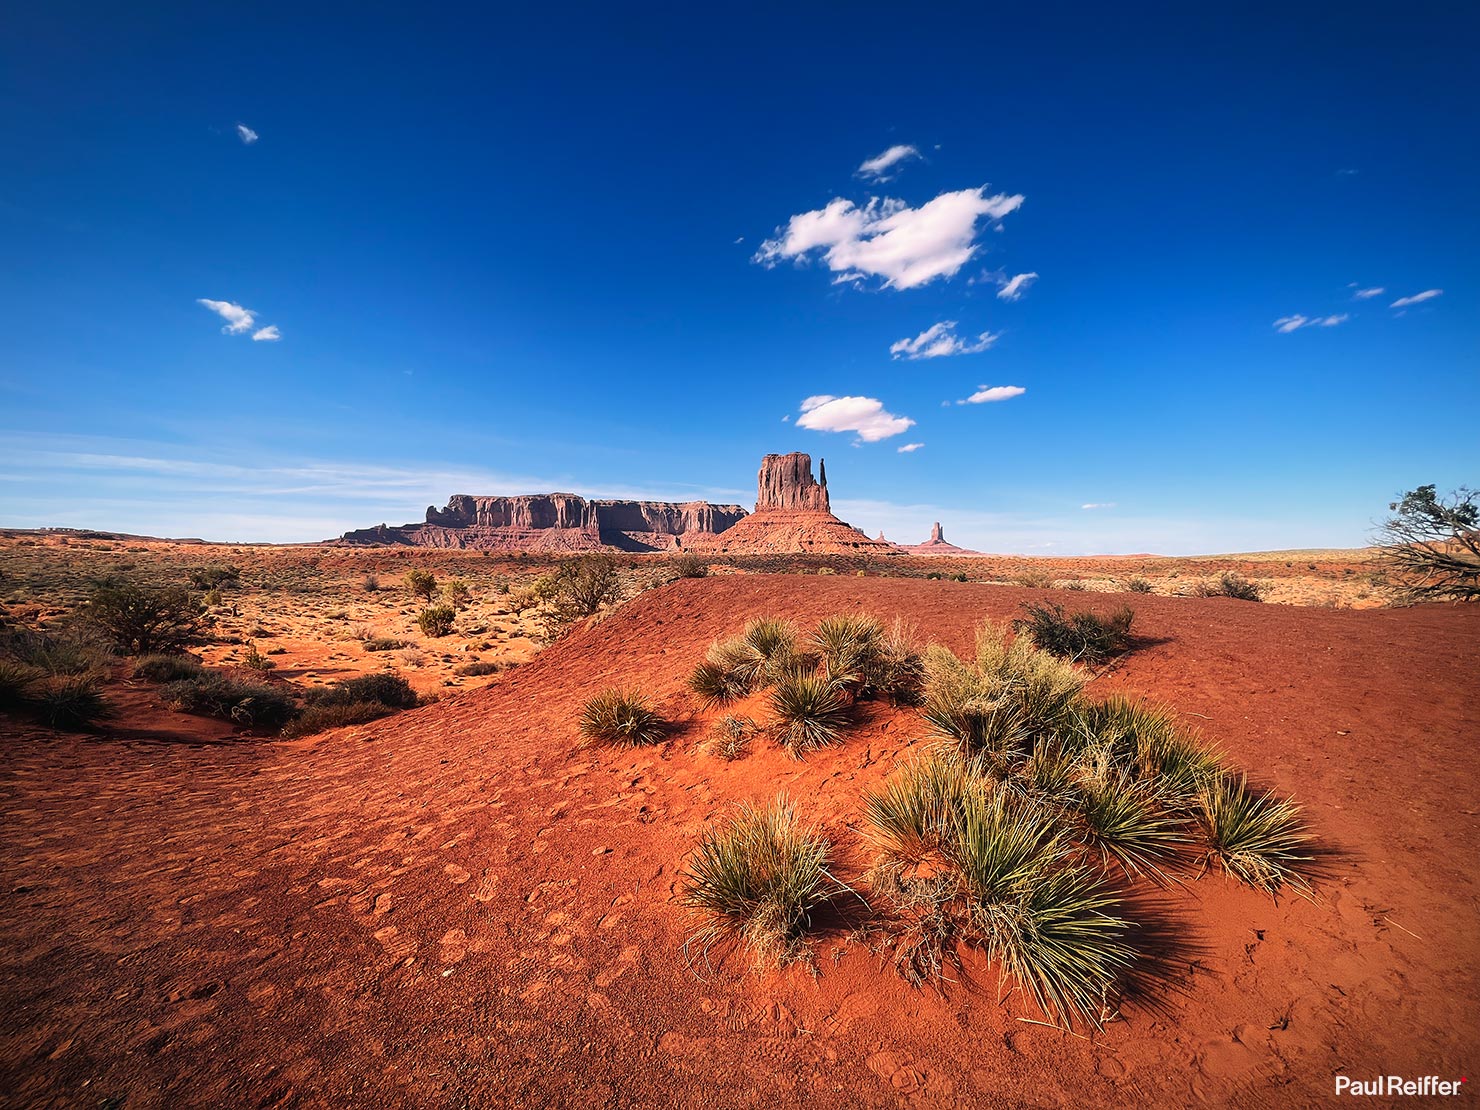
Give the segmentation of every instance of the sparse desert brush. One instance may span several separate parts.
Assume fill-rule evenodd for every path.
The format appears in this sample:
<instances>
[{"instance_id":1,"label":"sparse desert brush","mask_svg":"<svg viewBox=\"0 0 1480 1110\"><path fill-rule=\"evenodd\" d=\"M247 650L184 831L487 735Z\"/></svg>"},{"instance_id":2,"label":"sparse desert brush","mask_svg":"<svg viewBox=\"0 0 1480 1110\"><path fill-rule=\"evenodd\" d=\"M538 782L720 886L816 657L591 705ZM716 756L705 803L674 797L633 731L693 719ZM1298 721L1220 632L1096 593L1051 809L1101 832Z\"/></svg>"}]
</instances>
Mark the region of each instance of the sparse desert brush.
<instances>
[{"instance_id":1,"label":"sparse desert brush","mask_svg":"<svg viewBox=\"0 0 1480 1110\"><path fill-rule=\"evenodd\" d=\"M243 658L243 665L250 669L261 672L275 669L276 663L265 656L261 653L254 642L248 642L247 650Z\"/></svg>"},{"instance_id":2,"label":"sparse desert brush","mask_svg":"<svg viewBox=\"0 0 1480 1110\"><path fill-rule=\"evenodd\" d=\"M136 662L133 673L135 677L157 683L165 683L194 677L200 674L202 667L200 661L193 656L182 654L158 654L142 657Z\"/></svg>"},{"instance_id":3,"label":"sparse desert brush","mask_svg":"<svg viewBox=\"0 0 1480 1110\"><path fill-rule=\"evenodd\" d=\"M110 709L101 694L98 681L91 677L66 677L55 679L42 685L33 702L34 713L46 724L54 728L69 730L85 729L110 715Z\"/></svg>"},{"instance_id":4,"label":"sparse desert brush","mask_svg":"<svg viewBox=\"0 0 1480 1110\"><path fill-rule=\"evenodd\" d=\"M538 606L542 600L537 590L532 586L523 586L509 590L507 595L509 608L516 615L521 615L525 612Z\"/></svg>"},{"instance_id":5,"label":"sparse desert brush","mask_svg":"<svg viewBox=\"0 0 1480 1110\"><path fill-rule=\"evenodd\" d=\"M1230 571L1225 571L1217 580L1202 580L1193 586L1193 595L1199 597L1226 597L1249 601L1261 601L1264 593L1263 587Z\"/></svg>"},{"instance_id":6,"label":"sparse desert brush","mask_svg":"<svg viewBox=\"0 0 1480 1110\"><path fill-rule=\"evenodd\" d=\"M455 609L465 608L471 600L471 590L467 582L460 578L449 580L443 587L443 594L447 605Z\"/></svg>"},{"instance_id":7,"label":"sparse desert brush","mask_svg":"<svg viewBox=\"0 0 1480 1110\"><path fill-rule=\"evenodd\" d=\"M380 589L380 584L378 576L371 572L364 577L362 585L364 591L368 593L378 592Z\"/></svg>"},{"instance_id":8,"label":"sparse desert brush","mask_svg":"<svg viewBox=\"0 0 1480 1110\"><path fill-rule=\"evenodd\" d=\"M1311 859L1305 850L1309 840L1294 803L1276 798L1270 793L1259 795L1249 790L1245 777L1224 772L1204 779L1199 793L1197 819L1207 843L1208 861L1217 863L1225 873L1274 896L1285 886L1307 895L1311 889L1300 871Z\"/></svg>"},{"instance_id":9,"label":"sparse desert brush","mask_svg":"<svg viewBox=\"0 0 1480 1110\"><path fill-rule=\"evenodd\" d=\"M1140 594L1150 594L1154 592L1153 584L1146 578L1139 576L1132 576L1125 581L1124 586L1127 591Z\"/></svg>"},{"instance_id":10,"label":"sparse desert brush","mask_svg":"<svg viewBox=\"0 0 1480 1110\"><path fill-rule=\"evenodd\" d=\"M371 635L363 641L363 647L366 652L392 651L407 648L407 641L395 638Z\"/></svg>"},{"instance_id":11,"label":"sparse desert brush","mask_svg":"<svg viewBox=\"0 0 1480 1110\"><path fill-rule=\"evenodd\" d=\"M484 676L497 673L503 669L500 663L492 661L478 661L460 665L455 668L454 673L459 676L468 677Z\"/></svg>"},{"instance_id":12,"label":"sparse desert brush","mask_svg":"<svg viewBox=\"0 0 1480 1110\"><path fill-rule=\"evenodd\" d=\"M1055 580L1051 575L1043 571L1025 570L1014 574L1010 580L1016 585L1029 588L1046 589L1054 588Z\"/></svg>"},{"instance_id":13,"label":"sparse desert brush","mask_svg":"<svg viewBox=\"0 0 1480 1110\"><path fill-rule=\"evenodd\" d=\"M310 692L306 697L307 704L318 707L362 703L373 703L395 710L414 708L421 703L418 695L402 676L390 673L379 673L353 677Z\"/></svg>"},{"instance_id":14,"label":"sparse desert brush","mask_svg":"<svg viewBox=\"0 0 1480 1110\"><path fill-rule=\"evenodd\" d=\"M285 727L282 734L288 738L298 738L337 728L367 723L393 714L397 711L377 701L350 701L311 705Z\"/></svg>"},{"instance_id":15,"label":"sparse desert brush","mask_svg":"<svg viewBox=\"0 0 1480 1110\"><path fill-rule=\"evenodd\" d=\"M685 951L705 959L716 942L737 941L751 948L758 965L783 965L801 957L805 951L804 939L813 911L831 899L840 889L829 873L830 842L815 829L801 823L791 802L782 796L764 808L744 804L731 822L706 832L680 875L682 903L697 914L701 927L685 945Z\"/></svg>"},{"instance_id":16,"label":"sparse desert brush","mask_svg":"<svg viewBox=\"0 0 1480 1110\"><path fill-rule=\"evenodd\" d=\"M703 578L709 575L709 566L701 557L692 553L685 553L674 558L670 564L672 570L680 578Z\"/></svg>"},{"instance_id":17,"label":"sparse desert brush","mask_svg":"<svg viewBox=\"0 0 1480 1110\"><path fill-rule=\"evenodd\" d=\"M200 603L186 589L175 587L150 587L133 579L96 586L82 611L83 615L106 634L117 649L128 655L143 655L181 650L199 636L202 628Z\"/></svg>"},{"instance_id":18,"label":"sparse desert brush","mask_svg":"<svg viewBox=\"0 0 1480 1110\"><path fill-rule=\"evenodd\" d=\"M449 635L452 631L455 619L455 610L449 605L437 605L424 608L417 618L417 625L424 634L430 637L437 638Z\"/></svg>"},{"instance_id":19,"label":"sparse desert brush","mask_svg":"<svg viewBox=\"0 0 1480 1110\"><path fill-rule=\"evenodd\" d=\"M770 691L770 705L777 719L776 728L777 739L786 750L796 758L802 758L810 751L841 742L841 733L850 720L850 702L845 690L838 682L824 674L793 672L779 681Z\"/></svg>"},{"instance_id":20,"label":"sparse desert brush","mask_svg":"<svg viewBox=\"0 0 1480 1110\"><path fill-rule=\"evenodd\" d=\"M188 570L188 579L194 588L202 591L217 590L224 585L237 583L241 576L240 568L233 566L218 566L214 567L198 567Z\"/></svg>"},{"instance_id":21,"label":"sparse desert brush","mask_svg":"<svg viewBox=\"0 0 1480 1110\"><path fill-rule=\"evenodd\" d=\"M727 761L733 761L745 755L750 743L761 731L752 718L727 715L714 722L701 747L706 753Z\"/></svg>"},{"instance_id":22,"label":"sparse desert brush","mask_svg":"<svg viewBox=\"0 0 1480 1110\"><path fill-rule=\"evenodd\" d=\"M416 568L407 571L403 579L404 583L411 592L429 602L437 589L437 580L432 572Z\"/></svg>"},{"instance_id":23,"label":"sparse desert brush","mask_svg":"<svg viewBox=\"0 0 1480 1110\"><path fill-rule=\"evenodd\" d=\"M11 630L0 636L0 654L13 660L34 667L45 674L55 676L77 676L90 674L104 670L111 658L110 646L95 632L90 633L86 625L73 625L58 631Z\"/></svg>"},{"instance_id":24,"label":"sparse desert brush","mask_svg":"<svg viewBox=\"0 0 1480 1110\"><path fill-rule=\"evenodd\" d=\"M553 576L550 599L555 613L563 624L596 614L602 606L616 600L619 590L616 560L608 554L586 554L564 561Z\"/></svg>"},{"instance_id":25,"label":"sparse desert brush","mask_svg":"<svg viewBox=\"0 0 1480 1110\"><path fill-rule=\"evenodd\" d=\"M1056 588L1077 592L1082 592L1087 590L1087 584L1081 579L1069 579L1056 584Z\"/></svg>"},{"instance_id":26,"label":"sparse desert brush","mask_svg":"<svg viewBox=\"0 0 1480 1110\"><path fill-rule=\"evenodd\" d=\"M1026 634L1035 646L1063 659L1099 664L1128 650L1131 641L1130 632L1135 613L1125 605L1105 617L1089 611L1067 612L1057 603L1028 604L1024 606L1027 617L1013 622L1014 628L1021 634Z\"/></svg>"},{"instance_id":27,"label":"sparse desert brush","mask_svg":"<svg viewBox=\"0 0 1480 1110\"><path fill-rule=\"evenodd\" d=\"M635 746L657 744L667 733L666 723L649 705L644 695L637 691L614 688L599 693L587 702L580 717L579 727L583 747L604 744Z\"/></svg>"},{"instance_id":28,"label":"sparse desert brush","mask_svg":"<svg viewBox=\"0 0 1480 1110\"><path fill-rule=\"evenodd\" d=\"M281 727L298 714L298 707L294 699L280 688L269 684L244 681L219 671L203 669L199 675L169 683L163 688L162 695L166 703L178 711L213 716L248 726Z\"/></svg>"}]
</instances>

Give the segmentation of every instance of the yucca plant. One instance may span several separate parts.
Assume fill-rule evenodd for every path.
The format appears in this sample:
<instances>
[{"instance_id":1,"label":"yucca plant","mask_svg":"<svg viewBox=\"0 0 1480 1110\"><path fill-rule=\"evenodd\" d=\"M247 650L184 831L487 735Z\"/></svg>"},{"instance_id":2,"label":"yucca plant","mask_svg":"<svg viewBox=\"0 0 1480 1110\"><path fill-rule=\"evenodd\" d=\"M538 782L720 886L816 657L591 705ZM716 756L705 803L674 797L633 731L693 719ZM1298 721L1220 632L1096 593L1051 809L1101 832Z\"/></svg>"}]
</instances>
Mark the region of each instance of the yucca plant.
<instances>
[{"instance_id":1,"label":"yucca plant","mask_svg":"<svg viewBox=\"0 0 1480 1110\"><path fill-rule=\"evenodd\" d=\"M22 662L0 659L0 711L10 711L22 708L30 704L33 695L44 676L44 672L38 668Z\"/></svg>"},{"instance_id":2,"label":"yucca plant","mask_svg":"<svg viewBox=\"0 0 1480 1110\"><path fill-rule=\"evenodd\" d=\"M1206 839L1208 860L1219 864L1225 873L1274 896L1286 885L1307 896L1311 889L1299 870L1312 858L1304 850L1309 841L1300 820L1298 807L1289 801L1275 798L1271 791L1259 796L1248 790L1246 777L1224 773L1206 777L1199 790L1197 820Z\"/></svg>"},{"instance_id":3,"label":"yucca plant","mask_svg":"<svg viewBox=\"0 0 1480 1110\"><path fill-rule=\"evenodd\" d=\"M749 684L721 664L707 659L696 667L689 677L688 686L701 700L705 707L726 703L749 693Z\"/></svg>"},{"instance_id":4,"label":"yucca plant","mask_svg":"<svg viewBox=\"0 0 1480 1110\"><path fill-rule=\"evenodd\" d=\"M1189 842L1184 825L1167 815L1133 780L1118 772L1082 783L1071 811L1076 819L1076 837L1093 853L1098 855L1102 868L1116 863L1132 878L1145 875L1159 882L1168 878L1163 868L1177 859Z\"/></svg>"},{"instance_id":5,"label":"yucca plant","mask_svg":"<svg viewBox=\"0 0 1480 1110\"><path fill-rule=\"evenodd\" d=\"M734 939L750 946L759 964L784 964L798 957L803 949L802 940L814 910L832 897L839 888L828 872L829 841L816 830L800 823L793 804L782 795L765 808L743 804L734 819L705 833L680 876L682 903L699 915L701 926L685 947L695 946L705 956L715 943Z\"/></svg>"},{"instance_id":6,"label":"yucca plant","mask_svg":"<svg viewBox=\"0 0 1480 1110\"><path fill-rule=\"evenodd\" d=\"M821 658L821 665L826 676L843 687L861 692L871 689L871 680L876 678L885 639L883 627L876 617L863 614L844 614L828 617L821 621L810 638Z\"/></svg>"},{"instance_id":7,"label":"yucca plant","mask_svg":"<svg viewBox=\"0 0 1480 1110\"><path fill-rule=\"evenodd\" d=\"M612 688L598 694L587 702L582 712L579 725L583 746L602 744L629 745L648 745L660 742L666 733L665 721L649 707L645 697L639 691Z\"/></svg>"},{"instance_id":8,"label":"yucca plant","mask_svg":"<svg viewBox=\"0 0 1480 1110\"><path fill-rule=\"evenodd\" d=\"M731 762L743 756L750 742L760 732L755 722L747 717L725 716L714 723L702 746L707 753Z\"/></svg>"},{"instance_id":9,"label":"yucca plant","mask_svg":"<svg viewBox=\"0 0 1480 1110\"><path fill-rule=\"evenodd\" d=\"M110 711L99 690L98 681L89 677L58 679L42 687L34 702L35 710L42 721L54 728L73 730L88 728L109 715Z\"/></svg>"},{"instance_id":10,"label":"yucca plant","mask_svg":"<svg viewBox=\"0 0 1480 1110\"><path fill-rule=\"evenodd\" d=\"M705 661L690 675L689 686L708 706L740 698L777 682L797 667L796 628L790 622L775 618L759 618L749 621L739 636L710 644Z\"/></svg>"},{"instance_id":11,"label":"yucca plant","mask_svg":"<svg viewBox=\"0 0 1480 1110\"><path fill-rule=\"evenodd\" d=\"M841 733L849 721L849 700L843 688L827 675L794 672L777 683L770 693L771 707L777 718L778 739L794 757L801 758L808 752L821 747L841 742Z\"/></svg>"},{"instance_id":12,"label":"yucca plant","mask_svg":"<svg viewBox=\"0 0 1480 1110\"><path fill-rule=\"evenodd\" d=\"M969 798L973 798L989 787L955 751L940 748L894 771L877 790L865 796L866 825L861 835L879 853L881 866L907 871L931 860L939 860L950 850Z\"/></svg>"},{"instance_id":13,"label":"yucca plant","mask_svg":"<svg viewBox=\"0 0 1480 1110\"><path fill-rule=\"evenodd\" d=\"M901 618L896 617L890 629L880 642L865 676L864 686L888 696L895 705L918 705L922 703L925 678L925 669L923 656L918 646L914 628L906 625Z\"/></svg>"}]
</instances>

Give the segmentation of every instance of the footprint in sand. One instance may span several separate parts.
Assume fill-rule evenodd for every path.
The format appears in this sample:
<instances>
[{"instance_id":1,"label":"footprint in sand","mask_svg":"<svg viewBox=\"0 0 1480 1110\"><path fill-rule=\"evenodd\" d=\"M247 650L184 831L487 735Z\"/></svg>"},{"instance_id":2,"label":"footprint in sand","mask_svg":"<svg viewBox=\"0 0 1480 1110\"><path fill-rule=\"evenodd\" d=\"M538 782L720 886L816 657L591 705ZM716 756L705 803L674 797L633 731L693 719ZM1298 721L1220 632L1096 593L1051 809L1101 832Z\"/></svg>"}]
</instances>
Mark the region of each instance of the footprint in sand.
<instances>
[{"instance_id":1,"label":"footprint in sand","mask_svg":"<svg viewBox=\"0 0 1480 1110\"><path fill-rule=\"evenodd\" d=\"M444 872L449 878L454 885L460 885L468 882L472 875L469 872L457 864L449 863L444 866Z\"/></svg>"}]
</instances>

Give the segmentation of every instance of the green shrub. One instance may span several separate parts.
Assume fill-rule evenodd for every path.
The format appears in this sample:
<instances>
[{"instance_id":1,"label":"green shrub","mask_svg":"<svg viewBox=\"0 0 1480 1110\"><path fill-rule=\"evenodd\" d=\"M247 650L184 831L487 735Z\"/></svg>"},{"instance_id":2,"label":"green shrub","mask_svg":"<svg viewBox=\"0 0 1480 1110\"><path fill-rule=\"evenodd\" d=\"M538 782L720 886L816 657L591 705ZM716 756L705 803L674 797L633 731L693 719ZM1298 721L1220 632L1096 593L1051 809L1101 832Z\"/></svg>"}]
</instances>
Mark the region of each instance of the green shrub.
<instances>
[{"instance_id":1,"label":"green shrub","mask_svg":"<svg viewBox=\"0 0 1480 1110\"><path fill-rule=\"evenodd\" d=\"M1277 799L1271 794L1256 795L1248 789L1246 778L1224 773L1205 778L1199 794L1198 822L1207 842L1209 859L1219 864L1226 873L1274 896L1286 885L1305 895L1310 889L1300 870L1311 860L1304 850L1309 838L1304 832L1297 807L1288 801Z\"/></svg>"},{"instance_id":2,"label":"green shrub","mask_svg":"<svg viewBox=\"0 0 1480 1110\"><path fill-rule=\"evenodd\" d=\"M397 650L407 647L409 643L403 639L375 636L364 641L363 645L365 652L373 652Z\"/></svg>"},{"instance_id":3,"label":"green shrub","mask_svg":"<svg viewBox=\"0 0 1480 1110\"><path fill-rule=\"evenodd\" d=\"M868 685L882 650L884 630L877 618L862 614L845 614L824 618L810 637L821 658L821 665L826 676L842 687L852 690L860 690Z\"/></svg>"},{"instance_id":4,"label":"green shrub","mask_svg":"<svg viewBox=\"0 0 1480 1110\"><path fill-rule=\"evenodd\" d=\"M314 734L332 729L367 723L392 714L397 711L376 701L353 701L310 705L301 715L289 722L283 732L284 737L295 738Z\"/></svg>"},{"instance_id":5,"label":"green shrub","mask_svg":"<svg viewBox=\"0 0 1480 1110\"><path fill-rule=\"evenodd\" d=\"M554 575L550 597L557 620L562 624L593 615L604 605L617 599L618 587L615 558L604 554L587 554L563 562Z\"/></svg>"},{"instance_id":6,"label":"green shrub","mask_svg":"<svg viewBox=\"0 0 1480 1110\"><path fill-rule=\"evenodd\" d=\"M841 732L849 722L849 703L844 687L826 675L795 672L786 676L774 686L770 694L771 707L777 718L777 732L780 743L796 758L802 758L808 752L827 745L841 743Z\"/></svg>"},{"instance_id":7,"label":"green shrub","mask_svg":"<svg viewBox=\"0 0 1480 1110\"><path fill-rule=\"evenodd\" d=\"M1141 594L1152 594L1154 590L1152 583L1146 578L1139 576L1133 576L1124 583L1126 591Z\"/></svg>"},{"instance_id":8,"label":"green shrub","mask_svg":"<svg viewBox=\"0 0 1480 1110\"><path fill-rule=\"evenodd\" d=\"M377 673L350 678L310 692L305 699L310 706L323 707L338 705L373 703L394 710L414 708L420 703L419 696L403 676L387 673Z\"/></svg>"},{"instance_id":9,"label":"green shrub","mask_svg":"<svg viewBox=\"0 0 1480 1110\"><path fill-rule=\"evenodd\" d=\"M266 658L258 649L255 642L249 642L243 660L243 665L255 671L264 672L275 669L276 663L270 659Z\"/></svg>"},{"instance_id":10,"label":"green shrub","mask_svg":"<svg viewBox=\"0 0 1480 1110\"><path fill-rule=\"evenodd\" d=\"M637 690L613 689L601 692L586 703L581 716L579 726L583 746L606 744L638 746L655 744L663 739L667 731L666 723L649 705L645 697Z\"/></svg>"},{"instance_id":11,"label":"green shrub","mask_svg":"<svg viewBox=\"0 0 1480 1110\"><path fill-rule=\"evenodd\" d=\"M802 825L788 799L779 797L765 809L744 804L735 818L723 826L707 831L680 875L681 901L699 916L700 930L684 945L687 952L696 945L705 959L714 943L733 940L749 946L758 964L786 964L804 955L804 938L814 911L833 897L838 888L828 873L830 844L817 830Z\"/></svg>"},{"instance_id":12,"label":"green shrub","mask_svg":"<svg viewBox=\"0 0 1480 1110\"><path fill-rule=\"evenodd\" d=\"M156 654L143 657L136 662L133 673L135 677L157 683L164 683L197 677L202 672L202 666L198 659L189 655Z\"/></svg>"},{"instance_id":13,"label":"green shrub","mask_svg":"<svg viewBox=\"0 0 1480 1110\"><path fill-rule=\"evenodd\" d=\"M418 617L417 624L421 631L429 637L440 638L451 633L455 619L455 612L450 606L440 605L425 608Z\"/></svg>"},{"instance_id":14,"label":"green shrub","mask_svg":"<svg viewBox=\"0 0 1480 1110\"><path fill-rule=\"evenodd\" d=\"M176 587L156 588L128 580L96 587L83 610L84 615L107 634L116 648L129 656L177 652L197 639L202 629L200 604L186 589Z\"/></svg>"},{"instance_id":15,"label":"green shrub","mask_svg":"<svg viewBox=\"0 0 1480 1110\"><path fill-rule=\"evenodd\" d=\"M1101 616L1089 611L1066 613L1062 606L1055 603L1029 604L1024 605L1027 617L1014 622L1014 628L1021 634L1025 633L1037 647L1061 658L1096 665L1125 652L1130 646L1130 630L1134 615L1130 608L1122 607L1108 616Z\"/></svg>"},{"instance_id":16,"label":"green shrub","mask_svg":"<svg viewBox=\"0 0 1480 1110\"><path fill-rule=\"evenodd\" d=\"M437 580L432 572L416 568L407 571L403 579L404 583L411 592L429 602L437 589Z\"/></svg>"},{"instance_id":17,"label":"green shrub","mask_svg":"<svg viewBox=\"0 0 1480 1110\"><path fill-rule=\"evenodd\" d=\"M74 626L59 633L23 630L9 631L0 636L0 654L20 663L33 667L47 675L60 676L76 676L94 673L105 668L111 658L108 646L95 635L88 635L85 629Z\"/></svg>"},{"instance_id":18,"label":"green shrub","mask_svg":"<svg viewBox=\"0 0 1480 1110\"><path fill-rule=\"evenodd\" d=\"M690 676L689 687L709 705L735 699L772 685L800 665L796 653L796 628L790 622L774 618L758 618L749 621L739 636L711 644L705 659Z\"/></svg>"},{"instance_id":19,"label":"green shrub","mask_svg":"<svg viewBox=\"0 0 1480 1110\"><path fill-rule=\"evenodd\" d=\"M211 716L248 726L281 727L298 714L297 703L280 688L272 685L245 681L220 671L203 669L197 676L172 682L163 687L162 695L166 703L178 711Z\"/></svg>"},{"instance_id":20,"label":"green shrub","mask_svg":"<svg viewBox=\"0 0 1480 1110\"><path fill-rule=\"evenodd\" d=\"M444 597L447 604L455 609L466 608L471 598L471 589L465 580L458 578L447 582L443 588Z\"/></svg>"}]
</instances>

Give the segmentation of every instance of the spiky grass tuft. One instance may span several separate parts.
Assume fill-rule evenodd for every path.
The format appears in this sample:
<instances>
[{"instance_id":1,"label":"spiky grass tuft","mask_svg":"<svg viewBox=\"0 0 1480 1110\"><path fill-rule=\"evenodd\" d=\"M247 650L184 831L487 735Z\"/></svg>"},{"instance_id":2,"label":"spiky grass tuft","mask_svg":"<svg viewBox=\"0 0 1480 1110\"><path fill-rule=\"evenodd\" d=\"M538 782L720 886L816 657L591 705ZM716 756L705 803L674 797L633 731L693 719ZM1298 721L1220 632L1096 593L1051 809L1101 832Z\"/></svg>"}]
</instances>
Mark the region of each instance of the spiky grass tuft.
<instances>
[{"instance_id":1,"label":"spiky grass tuft","mask_svg":"<svg viewBox=\"0 0 1480 1110\"><path fill-rule=\"evenodd\" d=\"M791 622L775 618L758 618L748 622L741 635L713 643L708 650L705 662L700 664L689 678L689 687L709 706L737 699L775 683L797 668L798 660L796 649L797 631Z\"/></svg>"},{"instance_id":2,"label":"spiky grass tuft","mask_svg":"<svg viewBox=\"0 0 1480 1110\"><path fill-rule=\"evenodd\" d=\"M1299 816L1299 809L1291 801L1276 799L1272 793L1257 795L1248 789L1246 777L1223 773L1206 778L1199 790L1197 820L1207 841L1208 860L1217 862L1226 873L1274 897L1285 885L1307 896L1311 890L1300 870L1311 860L1304 850L1309 840Z\"/></svg>"},{"instance_id":3,"label":"spiky grass tuft","mask_svg":"<svg viewBox=\"0 0 1480 1110\"><path fill-rule=\"evenodd\" d=\"M794 672L777 683L770 693L771 707L777 718L778 737L782 745L795 757L802 758L806 753L821 747L841 742L841 733L849 721L849 700L842 686L827 675Z\"/></svg>"},{"instance_id":4,"label":"spiky grass tuft","mask_svg":"<svg viewBox=\"0 0 1480 1110\"><path fill-rule=\"evenodd\" d=\"M745 755L750 743L759 734L759 728L750 717L725 716L713 724L708 735L701 745L703 751L726 761L733 761Z\"/></svg>"},{"instance_id":5,"label":"spiky grass tuft","mask_svg":"<svg viewBox=\"0 0 1480 1110\"><path fill-rule=\"evenodd\" d=\"M863 614L842 614L823 619L812 634L811 641L821 657L821 667L828 678L847 689L860 690L869 685L876 672L885 639L884 629L877 618Z\"/></svg>"},{"instance_id":6,"label":"spiky grass tuft","mask_svg":"<svg viewBox=\"0 0 1480 1110\"><path fill-rule=\"evenodd\" d=\"M650 708L645 697L639 691L614 688L600 693L588 701L583 710L579 725L583 746L606 744L634 746L655 744L662 740L666 732L666 725L662 718Z\"/></svg>"},{"instance_id":7,"label":"spiky grass tuft","mask_svg":"<svg viewBox=\"0 0 1480 1110\"><path fill-rule=\"evenodd\" d=\"M804 951L803 938L814 910L834 896L837 885L828 873L829 841L815 829L802 825L790 800L781 796L764 808L744 804L732 822L706 832L680 876L682 902L699 916L702 925L686 945L706 955L717 942L736 940L752 948L758 964L785 964L799 958Z\"/></svg>"},{"instance_id":8,"label":"spiky grass tuft","mask_svg":"<svg viewBox=\"0 0 1480 1110\"><path fill-rule=\"evenodd\" d=\"M975 775L956 751L942 747L925 756L901 767L875 791L866 795L864 839L877 851L881 866L905 872L940 860L953 842L968 800L991 786Z\"/></svg>"},{"instance_id":9,"label":"spiky grass tuft","mask_svg":"<svg viewBox=\"0 0 1480 1110\"><path fill-rule=\"evenodd\" d=\"M1158 882L1167 880L1165 868L1180 858L1190 842L1183 823L1170 818L1135 781L1117 771L1101 776L1089 776L1082 780L1077 796L1069 808L1076 821L1075 836L1090 852L1098 856L1102 870L1115 863L1131 878L1146 876Z\"/></svg>"},{"instance_id":10,"label":"spiky grass tuft","mask_svg":"<svg viewBox=\"0 0 1480 1110\"><path fill-rule=\"evenodd\" d=\"M98 681L91 677L70 677L53 680L41 689L34 702L35 710L42 721L54 728L69 730L88 729L112 712L100 693Z\"/></svg>"}]
</instances>

